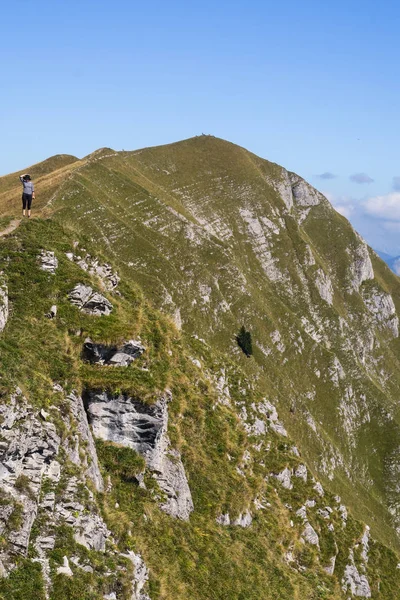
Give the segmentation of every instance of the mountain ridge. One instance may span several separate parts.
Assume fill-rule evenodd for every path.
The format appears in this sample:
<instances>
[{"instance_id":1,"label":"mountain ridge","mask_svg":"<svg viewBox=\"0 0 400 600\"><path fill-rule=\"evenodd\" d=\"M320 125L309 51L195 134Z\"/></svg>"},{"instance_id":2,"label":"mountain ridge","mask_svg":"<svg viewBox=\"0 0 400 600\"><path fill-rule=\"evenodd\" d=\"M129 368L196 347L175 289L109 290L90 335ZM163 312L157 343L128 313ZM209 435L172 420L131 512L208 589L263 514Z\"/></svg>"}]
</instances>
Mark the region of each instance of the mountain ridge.
<instances>
[{"instance_id":1,"label":"mountain ridge","mask_svg":"<svg viewBox=\"0 0 400 600\"><path fill-rule=\"evenodd\" d=\"M18 397L32 419L49 419L61 436L63 486L50 482L60 507L51 517L58 532L69 501L78 503L76 491L64 492L73 474L86 490L88 454L112 487L83 494L86 513L72 515L64 540L38 523L39 539L54 539L55 549L49 552L34 538L24 542L29 557L37 552L48 581L43 592L58 598L71 597L74 581L84 583L96 599L110 593L125 599L128 582L120 578L108 584L96 568L89 578L75 562L93 565L112 559L107 548L100 545L89 558L79 547L84 514L92 514L107 539L115 541L114 574L119 573L128 550L144 558L150 583L138 587L139 565L130 573L135 600L162 598L345 598L349 595L395 600L398 587L398 449L400 445L398 316L400 304L399 280L327 200L299 176L219 138L200 136L177 143L129 152L116 152L106 148L55 169L37 180L39 198L43 181L44 198L38 206L41 218L25 222L1 243L9 316L0 341L3 360L0 376L10 420ZM146 413L148 404L155 407L163 434L161 446L154 447L145 467L141 453L130 454L132 430L106 417L104 410L128 415L130 403ZM184 472L195 507L183 524L162 512L179 499L158 475L158 484L151 474L156 461L164 476L187 493ZM249 359L239 350L235 338L242 324L251 332L254 352ZM38 486L22 479L21 490L8 483L5 489L25 510L31 500L22 485ZM79 431L81 463L71 471L73 431ZM75 423L39 416L54 406ZM109 358L91 365L83 349L89 347ZM2 194L10 213L19 200L11 187ZM114 367L105 362L120 354L130 363ZM132 362L126 353L131 346L144 348ZM39 489L36 504L39 516L45 511ZM12 557L6 549L1 558L7 570ZM26 298L37 299L32 308Z\"/></svg>"}]
</instances>

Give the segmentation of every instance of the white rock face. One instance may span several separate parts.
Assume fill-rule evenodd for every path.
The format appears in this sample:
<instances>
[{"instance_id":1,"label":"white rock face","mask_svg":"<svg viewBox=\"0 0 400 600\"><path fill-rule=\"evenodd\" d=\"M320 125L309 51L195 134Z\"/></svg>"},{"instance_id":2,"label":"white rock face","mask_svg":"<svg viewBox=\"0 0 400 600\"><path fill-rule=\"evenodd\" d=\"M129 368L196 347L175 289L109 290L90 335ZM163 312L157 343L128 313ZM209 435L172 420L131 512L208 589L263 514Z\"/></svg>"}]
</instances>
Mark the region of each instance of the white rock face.
<instances>
[{"instance_id":1,"label":"white rock face","mask_svg":"<svg viewBox=\"0 0 400 600\"><path fill-rule=\"evenodd\" d=\"M370 526L366 526L361 540L361 544L363 549L361 555L365 565L368 563L369 558L368 554L369 550Z\"/></svg>"},{"instance_id":2,"label":"white rock face","mask_svg":"<svg viewBox=\"0 0 400 600\"><path fill-rule=\"evenodd\" d=\"M76 542L84 546L89 550L95 550L101 552L105 552L106 542L110 535L110 533L103 519L98 515L90 515L82 514L76 515L77 509L74 505L75 510L74 514L68 513L68 509L64 509L56 510L57 516L62 518L67 522L69 521L73 526L75 531L74 538Z\"/></svg>"},{"instance_id":3,"label":"white rock face","mask_svg":"<svg viewBox=\"0 0 400 600\"><path fill-rule=\"evenodd\" d=\"M315 284L317 288L322 299L326 301L331 306L333 302L333 297L334 291L332 282L328 275L321 269L318 269L315 276Z\"/></svg>"},{"instance_id":4,"label":"white rock face","mask_svg":"<svg viewBox=\"0 0 400 600\"><path fill-rule=\"evenodd\" d=\"M309 207L316 206L320 204L323 197L321 194L300 177L293 173L289 173L289 177L291 185L294 200L294 204L301 207Z\"/></svg>"},{"instance_id":5,"label":"white rock face","mask_svg":"<svg viewBox=\"0 0 400 600\"><path fill-rule=\"evenodd\" d=\"M109 315L113 308L112 304L103 296L97 292L94 291L90 286L86 286L82 284L78 284L68 295L70 302L79 308L84 313L92 315Z\"/></svg>"},{"instance_id":6,"label":"white rock face","mask_svg":"<svg viewBox=\"0 0 400 600\"><path fill-rule=\"evenodd\" d=\"M283 425L279 419L277 410L273 404L267 400L265 400L257 405L253 404L252 407L254 411L256 411L265 417L268 427L280 435L287 437L287 432ZM265 426L264 428L263 434L265 431Z\"/></svg>"},{"instance_id":7,"label":"white rock face","mask_svg":"<svg viewBox=\"0 0 400 600\"><path fill-rule=\"evenodd\" d=\"M371 418L369 413L368 406L365 395L361 394L357 397L355 394L352 386L348 385L344 391L344 393L341 397L338 411L341 417L343 428L347 435L350 444L355 446L355 436L357 431L364 423L369 422Z\"/></svg>"},{"instance_id":8,"label":"white rock face","mask_svg":"<svg viewBox=\"0 0 400 600\"><path fill-rule=\"evenodd\" d=\"M19 389L9 400L0 404L0 487L2 494L2 502L0 508L0 533L7 542L0 551L0 573L5 577L15 567L18 555L27 555L32 527L40 510L40 532L35 539L34 548L36 555L34 560L41 565L47 598L50 594L51 582L51 569L48 554L55 546L55 529L64 523L72 528L75 541L92 551L105 552L107 541L116 546L112 536L100 514L93 493L86 485L89 478L100 492L103 486L94 444L80 395L73 393L64 399L70 410L62 418L66 427L66 439L62 442L52 421L53 411L38 410L31 406ZM141 558L132 553L135 570L132 586L132 597L136 600L151 600L142 590L148 578L147 570ZM64 456L59 460L61 446L67 458L80 467L78 476L68 474L65 484L61 490L44 492L42 482L55 486L59 481L66 461ZM63 565L56 568L56 573L69 577L73 576L71 565L92 573L94 568L89 564L81 564L76 557L64 558ZM21 514L21 525L12 531L7 528L7 521L17 507ZM60 385L54 385L54 392L64 393Z\"/></svg>"},{"instance_id":9,"label":"white rock face","mask_svg":"<svg viewBox=\"0 0 400 600\"><path fill-rule=\"evenodd\" d=\"M216 519L216 522L221 525L225 526L229 526L231 522L230 519L230 515L227 513L219 515Z\"/></svg>"},{"instance_id":10,"label":"white rock face","mask_svg":"<svg viewBox=\"0 0 400 600\"><path fill-rule=\"evenodd\" d=\"M372 293L363 292L363 299L365 304L372 315L376 323L387 327L392 333L394 337L399 337L399 320L396 313L396 309L391 295L378 288L375 288Z\"/></svg>"},{"instance_id":11,"label":"white rock face","mask_svg":"<svg viewBox=\"0 0 400 600\"><path fill-rule=\"evenodd\" d=\"M123 367L128 366L137 358L141 356L145 350L145 349L141 342L136 340L130 340L124 343L120 346L106 346L108 345L94 343L90 338L87 338L84 343L82 355L83 359L93 364Z\"/></svg>"},{"instance_id":12,"label":"white rock face","mask_svg":"<svg viewBox=\"0 0 400 600\"><path fill-rule=\"evenodd\" d=\"M58 267L58 260L55 255L54 252L50 251L41 250L39 257L41 271L42 270L50 273L54 275Z\"/></svg>"},{"instance_id":13,"label":"white rock face","mask_svg":"<svg viewBox=\"0 0 400 600\"><path fill-rule=\"evenodd\" d=\"M150 598L147 594L142 591L147 582L149 577L149 573L147 568L141 556L131 551L130 550L126 556L130 559L134 567L134 577L132 583L132 600L150 600Z\"/></svg>"},{"instance_id":14,"label":"white rock face","mask_svg":"<svg viewBox=\"0 0 400 600\"><path fill-rule=\"evenodd\" d=\"M224 526L231 526L229 525L238 526L243 528L247 528L251 525L253 518L249 510L244 511L246 512L240 514L236 519L232 521L229 513L222 514L217 517L216 520L217 523Z\"/></svg>"},{"instance_id":15,"label":"white rock face","mask_svg":"<svg viewBox=\"0 0 400 600\"><path fill-rule=\"evenodd\" d=\"M296 515L302 519L305 526L302 535L303 540L312 545L316 545L319 549L319 538L317 533L309 522L307 512L307 508L313 508L315 505L315 501L309 499L298 511L297 509Z\"/></svg>"},{"instance_id":16,"label":"white rock face","mask_svg":"<svg viewBox=\"0 0 400 600\"><path fill-rule=\"evenodd\" d=\"M358 238L359 243L355 250L347 250L352 257L353 261L350 267L349 274L350 286L354 291L358 291L363 281L374 279L374 273L367 245L363 239L356 234Z\"/></svg>"},{"instance_id":17,"label":"white rock face","mask_svg":"<svg viewBox=\"0 0 400 600\"><path fill-rule=\"evenodd\" d=\"M339 508L339 512L341 513L341 517L343 522L343 527L346 527L348 515L348 513L347 509L345 505L340 505Z\"/></svg>"},{"instance_id":18,"label":"white rock face","mask_svg":"<svg viewBox=\"0 0 400 600\"><path fill-rule=\"evenodd\" d=\"M187 521L193 509L193 503L185 472L179 452L171 449L167 433L168 421L168 406L171 396L167 394L163 396L152 405L148 405L124 395L113 396L103 392L86 392L84 399L89 421L95 437L129 447L143 455L149 468L153 471L161 489L166 495L166 500L162 502L161 508L170 515Z\"/></svg>"},{"instance_id":19,"label":"white rock face","mask_svg":"<svg viewBox=\"0 0 400 600\"><path fill-rule=\"evenodd\" d=\"M52 319L56 317L57 315L57 307L56 305L52 305L49 312L45 315L47 318Z\"/></svg>"},{"instance_id":20,"label":"white rock face","mask_svg":"<svg viewBox=\"0 0 400 600\"><path fill-rule=\"evenodd\" d=\"M303 531L302 535L303 539L312 545L315 545L319 547L319 539L318 535L310 523L307 522Z\"/></svg>"},{"instance_id":21,"label":"white rock face","mask_svg":"<svg viewBox=\"0 0 400 600\"><path fill-rule=\"evenodd\" d=\"M68 397L70 404L71 413L75 422L76 433L72 437L74 443L73 447L70 442L66 448L68 456L72 463L79 465L84 471L87 477L89 477L98 491L103 491L104 487L103 479L100 470L95 446L88 422L82 399L76 392L72 392ZM82 453L78 451L84 447L85 450L83 454L84 458L81 458Z\"/></svg>"},{"instance_id":22,"label":"white rock face","mask_svg":"<svg viewBox=\"0 0 400 600\"><path fill-rule=\"evenodd\" d=\"M350 564L347 565L342 580L342 588L344 592L349 592L354 596L366 598L371 598L371 589L366 575L359 572L354 562L354 554L352 550L350 550Z\"/></svg>"},{"instance_id":23,"label":"white rock face","mask_svg":"<svg viewBox=\"0 0 400 600\"><path fill-rule=\"evenodd\" d=\"M4 532L7 520L11 513L16 502L22 508L22 522L19 530L12 530L7 537L13 554L26 554L28 547L31 529L37 514L38 506L38 499L43 477L55 480L59 478L59 464L56 459L60 443L60 439L53 424L42 420L21 394L16 394L10 397L9 403L0 405L0 415L2 420L0 428L1 439L0 456L0 486L10 501L0 509L0 531ZM0 553L1 563L6 564L9 560L7 554ZM20 491L15 487L16 481L24 481L24 488Z\"/></svg>"},{"instance_id":24,"label":"white rock face","mask_svg":"<svg viewBox=\"0 0 400 600\"><path fill-rule=\"evenodd\" d=\"M279 195L283 201L287 210L290 212L293 207L293 199L292 188L289 174L287 170L282 167L281 174L281 180L274 178L267 177L267 181Z\"/></svg>"},{"instance_id":25,"label":"white rock face","mask_svg":"<svg viewBox=\"0 0 400 600\"><path fill-rule=\"evenodd\" d=\"M0 332L2 332L7 324L9 313L8 291L8 287L2 274L0 274Z\"/></svg>"},{"instance_id":26,"label":"white rock face","mask_svg":"<svg viewBox=\"0 0 400 600\"><path fill-rule=\"evenodd\" d=\"M292 489L293 487L293 483L292 485L291 478L293 473L290 469L286 467L283 471L276 475L275 476L284 488L288 489Z\"/></svg>"},{"instance_id":27,"label":"white rock face","mask_svg":"<svg viewBox=\"0 0 400 600\"><path fill-rule=\"evenodd\" d=\"M271 250L272 245L270 240L271 234L279 234L279 226L273 223L269 220L259 216L252 211L250 207L245 209L240 209L240 214L246 226L246 233L252 245L253 250L259 261L267 277L272 281L280 281L284 279L284 274L278 269L278 259L273 256Z\"/></svg>"},{"instance_id":28,"label":"white rock face","mask_svg":"<svg viewBox=\"0 0 400 600\"><path fill-rule=\"evenodd\" d=\"M334 574L336 561L337 556L336 555L331 557L328 565L322 568L330 575L332 575Z\"/></svg>"},{"instance_id":29,"label":"white rock face","mask_svg":"<svg viewBox=\"0 0 400 600\"><path fill-rule=\"evenodd\" d=\"M294 474L296 477L300 478L305 482L307 482L307 469L306 465L299 465L296 470Z\"/></svg>"},{"instance_id":30,"label":"white rock face","mask_svg":"<svg viewBox=\"0 0 400 600\"><path fill-rule=\"evenodd\" d=\"M339 382L344 379L345 375L345 372L339 360L335 355L332 362L332 364L329 368L329 371L330 379L334 384L337 388L339 386Z\"/></svg>"},{"instance_id":31,"label":"white rock face","mask_svg":"<svg viewBox=\"0 0 400 600\"><path fill-rule=\"evenodd\" d=\"M251 514L248 510L244 513L239 515L237 519L236 518L232 525L243 527L241 528L246 528L250 526L252 522L252 516Z\"/></svg>"}]
</instances>

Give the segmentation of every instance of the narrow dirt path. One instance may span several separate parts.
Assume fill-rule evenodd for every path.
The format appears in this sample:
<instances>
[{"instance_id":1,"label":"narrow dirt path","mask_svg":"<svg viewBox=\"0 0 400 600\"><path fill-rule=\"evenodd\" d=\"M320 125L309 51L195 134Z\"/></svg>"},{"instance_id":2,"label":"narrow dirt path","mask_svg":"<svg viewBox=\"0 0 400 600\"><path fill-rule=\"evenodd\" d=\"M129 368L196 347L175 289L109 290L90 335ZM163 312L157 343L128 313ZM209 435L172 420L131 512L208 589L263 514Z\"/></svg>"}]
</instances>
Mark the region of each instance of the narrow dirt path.
<instances>
[{"instance_id":1,"label":"narrow dirt path","mask_svg":"<svg viewBox=\"0 0 400 600\"><path fill-rule=\"evenodd\" d=\"M14 231L19 225L21 221L21 219L13 219L10 223L4 230L0 231L0 237L3 237Z\"/></svg>"}]
</instances>

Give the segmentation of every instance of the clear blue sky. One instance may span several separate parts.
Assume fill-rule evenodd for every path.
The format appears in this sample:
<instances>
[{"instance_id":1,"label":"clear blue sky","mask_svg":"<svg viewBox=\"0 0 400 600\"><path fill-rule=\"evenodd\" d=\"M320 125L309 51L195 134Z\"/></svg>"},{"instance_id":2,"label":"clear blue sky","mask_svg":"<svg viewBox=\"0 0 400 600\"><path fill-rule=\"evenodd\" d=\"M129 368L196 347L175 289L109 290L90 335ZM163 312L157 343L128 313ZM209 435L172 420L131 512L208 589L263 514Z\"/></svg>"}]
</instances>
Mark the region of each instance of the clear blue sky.
<instances>
[{"instance_id":1,"label":"clear blue sky","mask_svg":"<svg viewBox=\"0 0 400 600\"><path fill-rule=\"evenodd\" d=\"M0 46L1 66L1 121L0 174L20 169L58 152L82 156L101 146L130 149L171 142L205 132L229 139L302 175L331 198L373 245L400 255L400 214L393 220L391 206L400 213L400 191L393 191L393 177L400 177L399 151L400 123L398 112L400 93L400 3L392 1L342 0L323 2L315 0L202 2L113 0L81 1L16 0L2 4Z\"/></svg>"}]
</instances>

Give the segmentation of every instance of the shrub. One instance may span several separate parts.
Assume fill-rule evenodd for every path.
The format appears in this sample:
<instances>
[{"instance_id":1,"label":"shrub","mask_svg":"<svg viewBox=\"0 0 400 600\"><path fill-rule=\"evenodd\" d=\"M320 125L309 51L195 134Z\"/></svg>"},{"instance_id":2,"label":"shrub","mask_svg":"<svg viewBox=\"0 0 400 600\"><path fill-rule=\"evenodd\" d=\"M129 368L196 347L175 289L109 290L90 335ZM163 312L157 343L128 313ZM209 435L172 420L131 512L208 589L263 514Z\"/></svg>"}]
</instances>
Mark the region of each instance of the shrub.
<instances>
[{"instance_id":1,"label":"shrub","mask_svg":"<svg viewBox=\"0 0 400 600\"><path fill-rule=\"evenodd\" d=\"M241 349L248 357L252 355L253 354L252 345L252 339L251 334L248 330L247 332L244 326L242 326L240 330L238 335L236 336L236 340L238 344Z\"/></svg>"}]
</instances>

